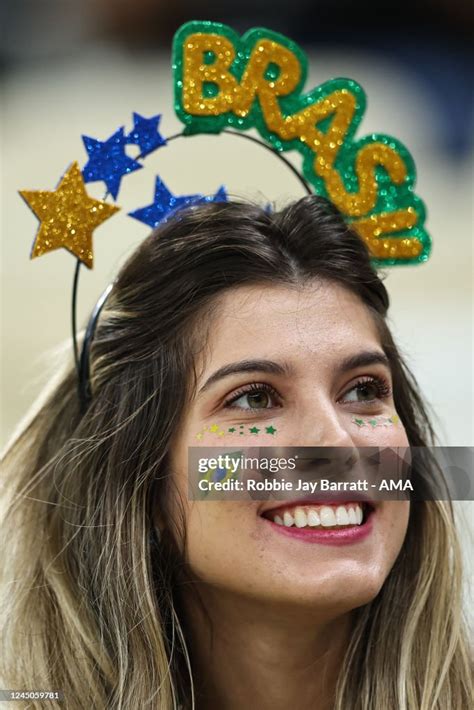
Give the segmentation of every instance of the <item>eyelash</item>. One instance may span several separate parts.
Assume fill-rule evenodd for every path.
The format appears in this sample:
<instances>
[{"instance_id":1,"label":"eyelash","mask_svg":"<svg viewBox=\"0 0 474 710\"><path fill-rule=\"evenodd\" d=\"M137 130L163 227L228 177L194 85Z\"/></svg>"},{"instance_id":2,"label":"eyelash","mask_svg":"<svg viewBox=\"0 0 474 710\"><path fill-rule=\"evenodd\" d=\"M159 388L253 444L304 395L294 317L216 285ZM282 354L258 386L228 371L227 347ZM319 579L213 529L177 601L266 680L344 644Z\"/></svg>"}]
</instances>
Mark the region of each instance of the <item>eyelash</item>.
<instances>
[{"instance_id":1,"label":"eyelash","mask_svg":"<svg viewBox=\"0 0 474 710\"><path fill-rule=\"evenodd\" d=\"M366 384L373 384L376 388L377 394L375 399L387 399L391 394L391 388L388 381L384 378L379 376L367 376L361 378L355 383L344 393L340 399L342 399L355 389ZM234 402L246 394L254 392L259 392L264 391L276 398L280 398L275 389L266 383L252 383L241 388L232 394L229 398L224 401L223 406L226 408L232 408ZM370 403L375 400L367 400L365 403ZM239 407L234 408L242 410L245 408ZM362 401L356 404L365 404ZM263 408L266 409L271 409L275 407ZM353 401L347 404L355 404ZM246 411L252 411L251 407Z\"/></svg>"},{"instance_id":2,"label":"eyelash","mask_svg":"<svg viewBox=\"0 0 474 710\"><path fill-rule=\"evenodd\" d=\"M348 389L343 394L340 399L342 399L355 389L366 384L373 384L377 390L376 398L381 400L389 397L392 393L392 391L389 382L384 378L380 376L366 376L361 378ZM367 400L365 403L369 404L375 400ZM359 402L356 404L364 404L364 402ZM353 401L348 404L355 404Z\"/></svg>"},{"instance_id":3,"label":"eyelash","mask_svg":"<svg viewBox=\"0 0 474 710\"><path fill-rule=\"evenodd\" d=\"M226 400L224 402L223 406L227 408L232 408L234 402L244 395L249 393L265 391L270 395L278 399L279 399L279 396L275 389L266 383L252 383L245 386L235 392ZM234 407L238 410L245 410L241 407ZM270 409L275 407L269 407L263 409ZM250 407L249 410L244 411L253 411ZM258 409L254 411L259 411Z\"/></svg>"}]
</instances>

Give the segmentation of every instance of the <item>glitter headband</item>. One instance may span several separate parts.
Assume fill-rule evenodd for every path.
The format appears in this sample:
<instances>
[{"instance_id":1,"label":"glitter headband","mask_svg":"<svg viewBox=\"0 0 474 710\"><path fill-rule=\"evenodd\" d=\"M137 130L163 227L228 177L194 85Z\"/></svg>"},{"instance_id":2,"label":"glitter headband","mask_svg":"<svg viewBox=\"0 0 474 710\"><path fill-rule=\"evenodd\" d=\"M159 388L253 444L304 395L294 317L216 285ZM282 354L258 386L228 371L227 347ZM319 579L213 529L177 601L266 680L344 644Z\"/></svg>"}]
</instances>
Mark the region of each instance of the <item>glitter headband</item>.
<instances>
[{"instance_id":1,"label":"glitter headband","mask_svg":"<svg viewBox=\"0 0 474 710\"><path fill-rule=\"evenodd\" d=\"M195 21L184 24L173 39L173 65L175 112L185 127L182 132L166 138L159 131L161 114L148 118L133 113L133 126L128 133L122 125L107 141L82 136L88 159L82 170L75 161L68 168L54 191L20 191L21 195L41 222L31 252L31 259L63 246L76 257L72 301L72 331L81 405L84 410L90 400L89 377L89 351L98 318L112 285L108 286L97 303L87 326L81 354L78 349L76 308L80 265L93 266L93 231L120 208L106 201L109 196L116 201L124 176L143 168L143 159L177 138L187 138L196 134L231 134L265 146L296 174L307 192L324 196L337 207L346 221L365 243L375 267L422 263L430 257L431 241L424 227L425 211L423 203L415 193L415 164L408 150L396 139L383 134L372 134L356 139L355 135L366 108L366 98L362 87L352 79L338 78L324 82L307 93L303 91L307 73L307 58L297 44L280 34L261 28L252 29L241 37L230 28L220 23ZM227 192L223 185L212 195L174 195L160 176L156 176L154 198L149 205L129 211L128 215L154 228L181 208L202 203L227 201ZM99 201L88 195L85 183L103 181L107 187L104 199ZM297 151L302 154L302 171L298 171L282 152ZM140 154L134 159L126 151L128 145L138 145ZM254 128L261 138L244 133Z\"/></svg>"}]
</instances>

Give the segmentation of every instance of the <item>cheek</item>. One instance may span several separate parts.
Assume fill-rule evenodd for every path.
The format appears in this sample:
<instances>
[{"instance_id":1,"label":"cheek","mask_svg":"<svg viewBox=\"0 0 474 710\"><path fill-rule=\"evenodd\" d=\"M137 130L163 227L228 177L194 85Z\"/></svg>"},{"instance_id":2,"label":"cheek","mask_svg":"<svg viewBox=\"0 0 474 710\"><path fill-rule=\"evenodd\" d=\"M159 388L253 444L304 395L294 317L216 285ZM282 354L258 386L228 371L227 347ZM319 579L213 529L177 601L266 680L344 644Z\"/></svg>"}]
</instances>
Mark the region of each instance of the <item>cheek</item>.
<instances>
[{"instance_id":1,"label":"cheek","mask_svg":"<svg viewBox=\"0 0 474 710\"><path fill-rule=\"evenodd\" d=\"M384 552L382 563L386 569L388 574L399 554L406 536L408 526L410 510L410 503L407 501L386 501L381 504L379 513L380 537L381 548Z\"/></svg>"},{"instance_id":2,"label":"cheek","mask_svg":"<svg viewBox=\"0 0 474 710\"><path fill-rule=\"evenodd\" d=\"M224 501L198 501L190 504L186 522L186 560L194 574L203 581L233 587L236 575L245 577L246 563L250 564L251 552L254 547L253 537L255 530L256 511L254 506L247 503Z\"/></svg>"},{"instance_id":3,"label":"cheek","mask_svg":"<svg viewBox=\"0 0 474 710\"><path fill-rule=\"evenodd\" d=\"M409 443L405 428L401 423L387 426L381 426L379 425L373 426L364 420L364 424L359 426L351 420L350 425L350 429L355 446L401 447L408 447Z\"/></svg>"},{"instance_id":4,"label":"cheek","mask_svg":"<svg viewBox=\"0 0 474 710\"><path fill-rule=\"evenodd\" d=\"M378 517L375 535L370 553L363 565L358 568L357 574L353 574L352 579L347 578L347 603L352 602L353 608L370 603L380 592L386 582L402 548L406 535L409 521L410 503L406 501L382 502L378 511ZM332 594L336 595L340 592L335 589Z\"/></svg>"}]
</instances>

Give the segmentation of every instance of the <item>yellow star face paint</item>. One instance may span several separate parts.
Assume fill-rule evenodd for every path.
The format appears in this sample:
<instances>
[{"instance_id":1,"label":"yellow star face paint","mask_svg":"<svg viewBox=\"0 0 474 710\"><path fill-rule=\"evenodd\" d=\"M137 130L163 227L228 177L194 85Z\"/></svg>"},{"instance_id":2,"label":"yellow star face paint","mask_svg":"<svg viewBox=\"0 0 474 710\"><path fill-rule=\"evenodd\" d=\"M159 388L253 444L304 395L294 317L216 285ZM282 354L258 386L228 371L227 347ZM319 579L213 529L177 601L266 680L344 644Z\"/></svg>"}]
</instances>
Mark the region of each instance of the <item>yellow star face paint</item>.
<instances>
[{"instance_id":1,"label":"yellow star face paint","mask_svg":"<svg viewBox=\"0 0 474 710\"><path fill-rule=\"evenodd\" d=\"M267 425L251 425L237 424L229 426L214 423L209 426L207 426L195 434L196 441L202 441L206 434L221 438L229 436L239 436L247 435L273 437L279 432L273 424Z\"/></svg>"}]
</instances>

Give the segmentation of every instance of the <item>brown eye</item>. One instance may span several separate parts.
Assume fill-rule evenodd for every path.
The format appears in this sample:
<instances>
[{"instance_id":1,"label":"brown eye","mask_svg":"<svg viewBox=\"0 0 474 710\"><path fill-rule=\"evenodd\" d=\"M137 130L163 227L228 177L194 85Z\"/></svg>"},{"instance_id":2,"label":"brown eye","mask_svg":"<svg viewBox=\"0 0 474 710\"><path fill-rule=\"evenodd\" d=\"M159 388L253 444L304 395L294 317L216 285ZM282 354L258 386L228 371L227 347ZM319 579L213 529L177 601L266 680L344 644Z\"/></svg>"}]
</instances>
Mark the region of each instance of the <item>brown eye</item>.
<instances>
[{"instance_id":1,"label":"brown eye","mask_svg":"<svg viewBox=\"0 0 474 710\"><path fill-rule=\"evenodd\" d=\"M270 398L267 392L263 391L258 392L254 392L246 395L248 402L250 408L267 408L270 402Z\"/></svg>"},{"instance_id":2,"label":"brown eye","mask_svg":"<svg viewBox=\"0 0 474 710\"><path fill-rule=\"evenodd\" d=\"M376 387L373 383L366 383L358 386L355 390L358 396L358 401L369 401L376 398L378 394L378 391Z\"/></svg>"},{"instance_id":3,"label":"brown eye","mask_svg":"<svg viewBox=\"0 0 474 710\"><path fill-rule=\"evenodd\" d=\"M231 397L224 405L228 408L236 408L249 411L252 410L259 410L272 408L278 405L279 399L278 395L273 388L263 384L254 384L246 389L242 389Z\"/></svg>"},{"instance_id":4,"label":"brown eye","mask_svg":"<svg viewBox=\"0 0 474 710\"><path fill-rule=\"evenodd\" d=\"M378 399L382 399L390 395L390 388L387 383L381 380L372 379L366 381L360 382L350 389L341 399L342 402L347 403L357 403L372 402Z\"/></svg>"}]
</instances>

